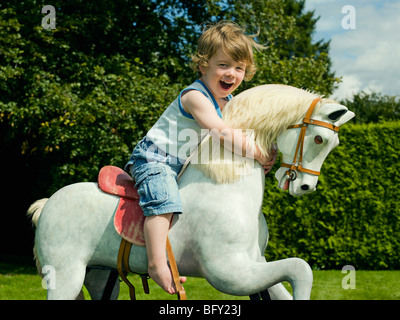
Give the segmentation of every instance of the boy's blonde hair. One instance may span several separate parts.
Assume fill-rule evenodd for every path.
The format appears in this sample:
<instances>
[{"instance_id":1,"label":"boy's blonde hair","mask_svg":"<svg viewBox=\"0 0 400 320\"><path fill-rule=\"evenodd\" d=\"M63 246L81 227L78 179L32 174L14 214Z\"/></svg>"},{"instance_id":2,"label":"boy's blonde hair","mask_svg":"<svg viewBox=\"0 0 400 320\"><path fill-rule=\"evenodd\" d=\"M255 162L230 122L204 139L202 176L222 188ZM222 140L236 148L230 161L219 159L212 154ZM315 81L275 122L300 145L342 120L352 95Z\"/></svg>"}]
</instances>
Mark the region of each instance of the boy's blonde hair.
<instances>
[{"instance_id":1,"label":"boy's blonde hair","mask_svg":"<svg viewBox=\"0 0 400 320\"><path fill-rule=\"evenodd\" d=\"M254 39L259 34L251 35L245 35L245 30L235 23L230 21L221 21L213 25L208 25L204 28L203 32L198 41L198 47L196 53L192 57L193 62L192 67L194 70L200 72L199 66L208 67L208 63L211 58L217 51L220 48L234 60L237 61L242 61L246 63L246 68L244 80L247 81L251 80L256 71L256 66L254 62L253 52L253 48L259 51L266 48L264 46L255 42Z\"/></svg>"}]
</instances>

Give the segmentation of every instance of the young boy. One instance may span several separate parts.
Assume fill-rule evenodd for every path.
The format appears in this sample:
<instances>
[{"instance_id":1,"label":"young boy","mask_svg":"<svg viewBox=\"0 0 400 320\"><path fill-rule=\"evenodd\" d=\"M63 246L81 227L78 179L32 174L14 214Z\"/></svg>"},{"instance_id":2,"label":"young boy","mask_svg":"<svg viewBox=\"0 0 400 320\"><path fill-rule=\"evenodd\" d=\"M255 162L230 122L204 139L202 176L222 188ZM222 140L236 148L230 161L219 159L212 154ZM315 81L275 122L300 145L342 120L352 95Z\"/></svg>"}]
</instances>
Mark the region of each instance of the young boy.
<instances>
[{"instance_id":1,"label":"young boy","mask_svg":"<svg viewBox=\"0 0 400 320\"><path fill-rule=\"evenodd\" d=\"M267 157L257 148L249 150L246 138L238 130L228 127L222 119L221 111L232 96L232 92L240 85L243 80L250 80L256 72L253 57L253 48L262 49L263 47L255 42L253 38L244 34L244 30L232 22L222 21L207 28L200 37L196 54L192 58L196 69L201 77L188 87L184 89L165 111L156 123L135 148L125 170L130 172L136 182L136 187L140 196L140 204L146 217L144 229L148 261L148 272L151 278L165 290L171 294L176 293L171 273L167 263L165 246L171 218L173 214L182 213L182 208L176 178L189 154L181 149L193 150L201 140L201 129L214 130L213 138L232 151L257 160L263 167L266 174L270 171L276 159L276 154L273 150L271 157ZM190 129L198 138L187 141L186 136L182 138L179 133ZM183 283L186 278L180 278Z\"/></svg>"}]
</instances>

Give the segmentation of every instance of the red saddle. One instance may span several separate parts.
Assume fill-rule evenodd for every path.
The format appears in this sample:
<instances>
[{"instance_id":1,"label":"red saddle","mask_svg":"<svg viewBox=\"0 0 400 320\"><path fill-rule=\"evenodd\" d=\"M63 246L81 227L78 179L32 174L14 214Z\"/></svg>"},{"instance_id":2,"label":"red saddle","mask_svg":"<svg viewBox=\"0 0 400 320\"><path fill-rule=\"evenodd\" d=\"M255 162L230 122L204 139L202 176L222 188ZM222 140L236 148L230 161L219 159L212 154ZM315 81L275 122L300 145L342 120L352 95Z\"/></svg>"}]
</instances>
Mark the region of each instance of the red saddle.
<instances>
[{"instance_id":1,"label":"red saddle","mask_svg":"<svg viewBox=\"0 0 400 320\"><path fill-rule=\"evenodd\" d=\"M120 236L126 240L138 246L145 246L144 233L144 224L145 218L139 203L140 198L134 186L134 181L128 174L118 167L112 166L105 166L100 170L98 178L98 187L104 192L120 197L118 205L115 212L114 221L115 229Z\"/></svg>"}]
</instances>

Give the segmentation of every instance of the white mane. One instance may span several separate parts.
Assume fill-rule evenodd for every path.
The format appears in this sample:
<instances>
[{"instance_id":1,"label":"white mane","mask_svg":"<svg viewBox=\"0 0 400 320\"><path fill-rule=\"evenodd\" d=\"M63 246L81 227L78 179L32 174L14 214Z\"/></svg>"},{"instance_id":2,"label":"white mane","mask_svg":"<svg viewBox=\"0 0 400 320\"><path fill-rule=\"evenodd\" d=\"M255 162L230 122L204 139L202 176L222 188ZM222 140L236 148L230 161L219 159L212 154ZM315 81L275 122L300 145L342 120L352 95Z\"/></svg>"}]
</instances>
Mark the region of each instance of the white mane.
<instances>
[{"instance_id":1,"label":"white mane","mask_svg":"<svg viewBox=\"0 0 400 320\"><path fill-rule=\"evenodd\" d=\"M271 149L276 138L289 126L301 121L312 101L319 96L313 93L293 87L284 85L262 85L244 91L227 103L222 113L224 122L233 129L243 129L245 135L245 129L251 129L253 140L266 155ZM214 180L218 183L230 183L239 179L241 175L250 173L254 165L254 161L250 159L233 154L225 149L208 136L200 145L198 149L193 155L191 162L197 169L202 171L206 176ZM317 105L315 110L319 110L320 106L333 100L322 99ZM204 161L204 151L206 151L209 161ZM213 156L208 156L208 150L212 150L210 154ZM200 157L203 152L203 159Z\"/></svg>"}]
</instances>

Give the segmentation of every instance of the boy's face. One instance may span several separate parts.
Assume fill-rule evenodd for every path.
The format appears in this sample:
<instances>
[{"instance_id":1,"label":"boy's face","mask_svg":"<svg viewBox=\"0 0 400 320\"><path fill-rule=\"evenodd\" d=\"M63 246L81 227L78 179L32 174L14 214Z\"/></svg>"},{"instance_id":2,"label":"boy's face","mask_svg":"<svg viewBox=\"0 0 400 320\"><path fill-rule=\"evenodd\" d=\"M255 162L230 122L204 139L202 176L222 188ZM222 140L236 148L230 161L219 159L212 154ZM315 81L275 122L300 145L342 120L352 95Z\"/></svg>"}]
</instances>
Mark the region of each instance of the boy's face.
<instances>
[{"instance_id":1,"label":"boy's face","mask_svg":"<svg viewBox=\"0 0 400 320\"><path fill-rule=\"evenodd\" d=\"M201 79L205 83L216 99L226 97L234 91L240 85L243 80L245 75L246 63L235 61L220 48L211 58L209 61L209 66L207 67L200 66L200 70L202 74Z\"/></svg>"}]
</instances>

